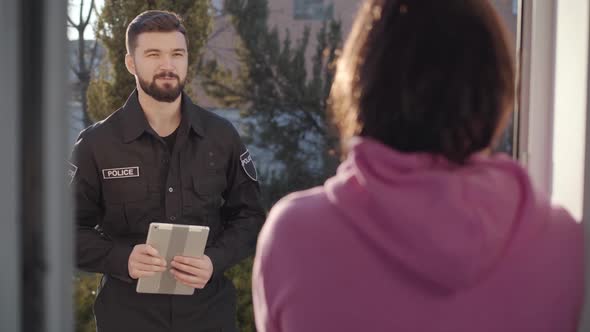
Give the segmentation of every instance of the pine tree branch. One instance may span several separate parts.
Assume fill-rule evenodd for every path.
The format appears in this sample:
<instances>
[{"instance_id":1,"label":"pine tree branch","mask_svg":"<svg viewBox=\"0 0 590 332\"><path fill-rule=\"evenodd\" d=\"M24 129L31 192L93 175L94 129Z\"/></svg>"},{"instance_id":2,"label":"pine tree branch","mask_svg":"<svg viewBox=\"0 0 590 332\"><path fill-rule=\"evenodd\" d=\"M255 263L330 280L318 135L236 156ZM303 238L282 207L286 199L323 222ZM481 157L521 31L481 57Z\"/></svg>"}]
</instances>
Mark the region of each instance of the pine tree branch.
<instances>
[{"instance_id":1,"label":"pine tree branch","mask_svg":"<svg viewBox=\"0 0 590 332\"><path fill-rule=\"evenodd\" d=\"M229 96L241 98L242 100L241 104L247 103L249 101L253 100L255 97L246 93L240 92L231 87L216 80L209 78L205 78L202 82L202 84L207 93L217 99L220 99L221 103L223 101L221 96ZM218 90L214 92L213 90Z\"/></svg>"}]
</instances>

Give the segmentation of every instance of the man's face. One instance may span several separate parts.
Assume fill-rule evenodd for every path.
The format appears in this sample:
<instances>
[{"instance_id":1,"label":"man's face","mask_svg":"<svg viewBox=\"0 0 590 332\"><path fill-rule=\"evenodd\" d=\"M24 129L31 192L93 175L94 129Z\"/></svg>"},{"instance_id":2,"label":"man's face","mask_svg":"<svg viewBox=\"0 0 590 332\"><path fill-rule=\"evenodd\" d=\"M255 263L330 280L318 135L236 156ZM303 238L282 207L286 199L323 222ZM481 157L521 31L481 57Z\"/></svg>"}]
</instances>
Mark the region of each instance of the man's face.
<instances>
[{"instance_id":1,"label":"man's face","mask_svg":"<svg viewBox=\"0 0 590 332\"><path fill-rule=\"evenodd\" d=\"M182 33L176 31L174 32L152 32L142 33L138 35L136 47L132 54L127 56L127 65L130 72L136 76L139 85L144 92L156 100L162 102L173 102L179 97L184 87L187 73L188 63L188 57L186 41Z\"/></svg>"}]
</instances>

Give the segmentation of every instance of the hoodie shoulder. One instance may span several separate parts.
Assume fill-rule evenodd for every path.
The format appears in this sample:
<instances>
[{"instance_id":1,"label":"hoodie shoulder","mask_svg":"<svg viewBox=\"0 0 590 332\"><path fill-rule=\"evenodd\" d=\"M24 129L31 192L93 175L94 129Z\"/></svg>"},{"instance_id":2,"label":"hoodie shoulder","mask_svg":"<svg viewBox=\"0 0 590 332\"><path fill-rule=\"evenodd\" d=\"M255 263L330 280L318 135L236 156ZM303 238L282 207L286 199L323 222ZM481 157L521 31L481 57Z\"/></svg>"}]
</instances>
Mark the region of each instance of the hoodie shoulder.
<instances>
[{"instance_id":1,"label":"hoodie shoulder","mask_svg":"<svg viewBox=\"0 0 590 332\"><path fill-rule=\"evenodd\" d=\"M258 250L266 251L267 250L276 251L287 246L296 246L299 241L300 237L311 232L316 232L318 223L322 219L320 215L325 214L329 207L329 203L322 187L317 187L310 189L290 194L278 201L271 209L259 237L258 246Z\"/></svg>"},{"instance_id":2,"label":"hoodie shoulder","mask_svg":"<svg viewBox=\"0 0 590 332\"><path fill-rule=\"evenodd\" d=\"M289 194L277 202L270 211L267 223L286 224L293 222L302 223L313 222L315 216L329 206L323 187L316 187L307 190ZM290 227L287 225L276 225L273 227Z\"/></svg>"},{"instance_id":3,"label":"hoodie shoulder","mask_svg":"<svg viewBox=\"0 0 590 332\"><path fill-rule=\"evenodd\" d=\"M549 217L547 221L548 225L547 230L548 234L555 236L565 243L567 243L566 247L571 246L574 252L581 252L583 249L583 225L574 218L567 210L560 206L553 205L549 207L550 211Z\"/></svg>"}]
</instances>

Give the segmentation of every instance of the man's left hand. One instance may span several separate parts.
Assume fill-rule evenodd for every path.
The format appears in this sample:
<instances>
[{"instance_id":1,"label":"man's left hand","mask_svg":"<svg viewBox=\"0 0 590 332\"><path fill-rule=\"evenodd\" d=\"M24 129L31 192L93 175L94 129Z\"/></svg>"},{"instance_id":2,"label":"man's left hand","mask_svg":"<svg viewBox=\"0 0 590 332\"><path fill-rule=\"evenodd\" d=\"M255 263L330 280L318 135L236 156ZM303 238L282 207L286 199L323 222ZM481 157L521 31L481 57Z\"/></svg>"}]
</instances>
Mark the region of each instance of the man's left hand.
<instances>
[{"instance_id":1,"label":"man's left hand","mask_svg":"<svg viewBox=\"0 0 590 332\"><path fill-rule=\"evenodd\" d=\"M190 287L199 289L203 289L211 277L213 272L213 266L209 257L205 255L200 257L175 256L171 263L172 267L170 271L176 280Z\"/></svg>"}]
</instances>

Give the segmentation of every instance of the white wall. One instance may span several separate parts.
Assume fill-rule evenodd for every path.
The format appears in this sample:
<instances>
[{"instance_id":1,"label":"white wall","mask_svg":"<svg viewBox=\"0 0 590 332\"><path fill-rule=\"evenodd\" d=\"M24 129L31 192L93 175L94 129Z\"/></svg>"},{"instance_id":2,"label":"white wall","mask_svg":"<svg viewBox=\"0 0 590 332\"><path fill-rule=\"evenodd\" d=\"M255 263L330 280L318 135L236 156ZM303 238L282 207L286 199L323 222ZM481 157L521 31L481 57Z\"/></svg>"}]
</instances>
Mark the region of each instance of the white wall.
<instances>
[{"instance_id":1,"label":"white wall","mask_svg":"<svg viewBox=\"0 0 590 332\"><path fill-rule=\"evenodd\" d=\"M585 139L587 79L588 49L588 20L589 8L588 0L559 0L557 4L557 20L554 105L553 124L552 167L552 200L556 203L563 205L573 214L576 219L581 220L583 203Z\"/></svg>"},{"instance_id":2,"label":"white wall","mask_svg":"<svg viewBox=\"0 0 590 332\"><path fill-rule=\"evenodd\" d=\"M551 196L552 177L551 156L552 152L553 122L555 58L556 16L557 0L529 1L522 1L520 38L520 93L518 115L518 154L519 160L527 169L532 179L535 189Z\"/></svg>"}]
</instances>

